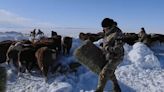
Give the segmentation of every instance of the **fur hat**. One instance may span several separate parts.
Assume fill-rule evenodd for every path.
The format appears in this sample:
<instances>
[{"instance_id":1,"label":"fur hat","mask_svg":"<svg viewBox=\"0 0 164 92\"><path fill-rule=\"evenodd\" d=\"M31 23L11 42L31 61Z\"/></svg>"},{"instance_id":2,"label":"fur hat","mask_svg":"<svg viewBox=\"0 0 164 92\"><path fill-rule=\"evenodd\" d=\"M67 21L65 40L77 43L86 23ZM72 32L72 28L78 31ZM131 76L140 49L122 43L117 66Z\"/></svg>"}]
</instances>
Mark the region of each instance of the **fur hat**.
<instances>
[{"instance_id":1,"label":"fur hat","mask_svg":"<svg viewBox=\"0 0 164 92\"><path fill-rule=\"evenodd\" d=\"M102 24L101 22L102 27L110 27L115 23L117 23L112 20L114 19L106 18L104 20L103 18Z\"/></svg>"}]
</instances>

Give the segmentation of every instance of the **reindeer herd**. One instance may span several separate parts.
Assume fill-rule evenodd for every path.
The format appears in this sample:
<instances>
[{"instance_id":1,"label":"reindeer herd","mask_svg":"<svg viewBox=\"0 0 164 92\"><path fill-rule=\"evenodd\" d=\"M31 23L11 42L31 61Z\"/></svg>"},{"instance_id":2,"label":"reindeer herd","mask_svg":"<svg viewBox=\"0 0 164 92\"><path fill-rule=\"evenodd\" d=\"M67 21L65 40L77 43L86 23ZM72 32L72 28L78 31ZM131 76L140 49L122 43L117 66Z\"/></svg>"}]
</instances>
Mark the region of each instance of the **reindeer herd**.
<instances>
[{"instance_id":1,"label":"reindeer herd","mask_svg":"<svg viewBox=\"0 0 164 92\"><path fill-rule=\"evenodd\" d=\"M126 43L130 45L132 45L137 42L142 42L148 46L149 47L150 47L156 42L158 42L163 43L164 41L164 35L162 34L147 34L144 28L141 28L141 30L138 34L136 33L123 33L124 36L121 38L117 40L121 40ZM96 34L92 33L83 33L82 31L79 35L79 39L83 40L83 41L88 39L93 42L97 41L105 36L104 32L100 32ZM103 45L101 44L100 44L101 46Z\"/></svg>"},{"instance_id":2,"label":"reindeer herd","mask_svg":"<svg viewBox=\"0 0 164 92\"><path fill-rule=\"evenodd\" d=\"M52 31L52 33L51 37L43 37L38 40L35 40L35 29L31 34L33 37L32 41L30 40L13 41L9 40L4 41L0 42L0 63L4 63L5 61L10 67L11 63L12 63L16 71L21 72L25 72L26 69L30 74L32 69L39 69L45 77L47 81L47 77L48 71L54 72L60 63L59 64L58 58L62 55L69 55L71 47L72 47L72 37L66 36L62 38L62 36L57 34L56 32ZM42 33L40 30L38 32Z\"/></svg>"},{"instance_id":3,"label":"reindeer herd","mask_svg":"<svg viewBox=\"0 0 164 92\"><path fill-rule=\"evenodd\" d=\"M62 37L63 36L57 34L57 32L51 31L51 37L45 37L43 36L38 40L35 39L36 35L44 35L44 34L40 29L36 34L36 29L35 29L31 32L30 37L31 35L33 39L32 40L28 40L14 41L8 40L0 42L0 63L4 63L5 62L9 65L11 65L12 62L15 69L16 71L21 72L25 72L26 69L30 74L32 69L36 69L40 70L45 77L46 81L47 79L48 70L49 72L50 70L53 74L56 70L58 66L59 68L60 63L58 59L59 59L61 55L69 55L71 47L72 47L72 40L73 38L68 36ZM150 46L155 42L159 41L160 43L164 42L164 35L160 34L147 34L144 29L145 28L141 28L141 30L138 34L134 33L124 33L124 37L118 40L121 40L126 43L130 45L132 45L137 42L142 42L146 44L148 46ZM90 33L82 33L82 31L79 35L79 39L80 39L83 41L88 39L92 41L92 42L97 41L102 38L103 38L105 34L102 32L96 33L98 34ZM70 68L74 69L76 67L80 66L79 62L74 64L69 64Z\"/></svg>"}]
</instances>

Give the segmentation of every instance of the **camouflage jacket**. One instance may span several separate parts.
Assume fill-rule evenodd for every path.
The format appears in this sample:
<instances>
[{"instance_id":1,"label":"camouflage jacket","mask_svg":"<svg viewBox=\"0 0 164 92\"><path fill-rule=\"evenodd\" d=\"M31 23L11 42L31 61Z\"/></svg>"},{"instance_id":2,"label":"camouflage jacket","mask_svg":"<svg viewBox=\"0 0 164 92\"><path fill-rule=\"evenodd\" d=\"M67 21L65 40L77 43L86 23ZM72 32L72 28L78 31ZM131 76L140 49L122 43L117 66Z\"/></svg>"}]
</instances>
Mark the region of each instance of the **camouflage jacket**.
<instances>
[{"instance_id":1,"label":"camouflage jacket","mask_svg":"<svg viewBox=\"0 0 164 92\"><path fill-rule=\"evenodd\" d=\"M123 34L121 30L117 27L116 26L110 29L109 30L107 33L105 33L103 44L103 50L106 57L106 60L113 59L117 59L118 57L118 59L124 55L124 49L123 48L124 42L120 39L123 38Z\"/></svg>"}]
</instances>

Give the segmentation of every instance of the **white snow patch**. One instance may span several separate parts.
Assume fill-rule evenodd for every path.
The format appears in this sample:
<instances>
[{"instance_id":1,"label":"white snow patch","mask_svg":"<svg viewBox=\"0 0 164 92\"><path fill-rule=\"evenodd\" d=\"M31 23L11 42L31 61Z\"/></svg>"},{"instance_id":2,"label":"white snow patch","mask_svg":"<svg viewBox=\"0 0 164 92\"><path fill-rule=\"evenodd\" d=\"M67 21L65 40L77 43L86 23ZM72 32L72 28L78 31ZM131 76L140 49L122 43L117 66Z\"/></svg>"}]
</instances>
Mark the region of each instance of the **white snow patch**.
<instances>
[{"instance_id":1,"label":"white snow patch","mask_svg":"<svg viewBox=\"0 0 164 92\"><path fill-rule=\"evenodd\" d=\"M160 63L159 63L158 59L154 54L147 46L142 43L138 42L139 43L134 44L132 50L128 53L129 59L132 63L135 63L133 64L137 66L135 67L148 68L159 68L160 67Z\"/></svg>"}]
</instances>

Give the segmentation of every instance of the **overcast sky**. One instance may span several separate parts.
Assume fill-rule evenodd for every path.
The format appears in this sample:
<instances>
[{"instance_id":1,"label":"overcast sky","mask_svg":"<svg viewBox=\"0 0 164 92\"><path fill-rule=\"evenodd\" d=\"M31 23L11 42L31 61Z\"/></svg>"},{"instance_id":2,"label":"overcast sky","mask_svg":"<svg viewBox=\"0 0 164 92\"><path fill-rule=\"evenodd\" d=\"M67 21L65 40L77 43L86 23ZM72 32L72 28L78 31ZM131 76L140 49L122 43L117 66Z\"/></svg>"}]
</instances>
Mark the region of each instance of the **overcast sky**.
<instances>
[{"instance_id":1,"label":"overcast sky","mask_svg":"<svg viewBox=\"0 0 164 92\"><path fill-rule=\"evenodd\" d=\"M67 31L70 29L78 29L96 31L101 30L101 21L106 17L112 18L113 19L117 22L119 27L125 32L139 32L141 27L145 27L146 31L150 33L152 32L155 33L164 33L164 0L0 0L0 31L6 30L10 30L12 29L16 31L19 30L19 31L24 29L28 30L32 30L34 28L40 28L43 30L53 30L64 29L64 30L68 29Z\"/></svg>"}]
</instances>

